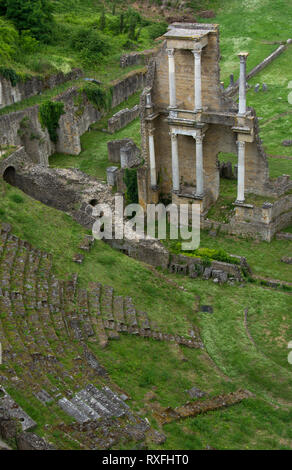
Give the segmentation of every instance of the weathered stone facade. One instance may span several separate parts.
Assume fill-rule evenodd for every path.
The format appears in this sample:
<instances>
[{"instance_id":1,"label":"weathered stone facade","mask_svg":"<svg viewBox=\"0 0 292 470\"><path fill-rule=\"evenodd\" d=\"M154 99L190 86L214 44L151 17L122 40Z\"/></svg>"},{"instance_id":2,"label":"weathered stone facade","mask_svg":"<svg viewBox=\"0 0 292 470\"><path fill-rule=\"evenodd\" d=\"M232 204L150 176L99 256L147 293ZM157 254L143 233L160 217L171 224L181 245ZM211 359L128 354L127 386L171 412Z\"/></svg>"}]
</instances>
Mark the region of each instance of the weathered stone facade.
<instances>
[{"instance_id":1,"label":"weathered stone facade","mask_svg":"<svg viewBox=\"0 0 292 470\"><path fill-rule=\"evenodd\" d=\"M257 116L253 108L246 108L246 66L247 52L240 53L239 107L232 99L227 97L220 83L220 71L219 64L220 54L218 25L209 24L174 23L165 35L165 41L150 65L146 85L141 97L141 116L142 156L145 161L145 167L139 171L138 180L140 204L144 207L148 203L155 203L160 200L181 204L190 203L200 204L201 213L205 214L218 198L220 190L220 167L218 158L219 152L238 153L237 175L238 185L236 202L243 205L246 193L268 196L281 196L292 187L292 181L286 175L273 181L269 177L268 161L259 137Z\"/></svg>"}]
</instances>

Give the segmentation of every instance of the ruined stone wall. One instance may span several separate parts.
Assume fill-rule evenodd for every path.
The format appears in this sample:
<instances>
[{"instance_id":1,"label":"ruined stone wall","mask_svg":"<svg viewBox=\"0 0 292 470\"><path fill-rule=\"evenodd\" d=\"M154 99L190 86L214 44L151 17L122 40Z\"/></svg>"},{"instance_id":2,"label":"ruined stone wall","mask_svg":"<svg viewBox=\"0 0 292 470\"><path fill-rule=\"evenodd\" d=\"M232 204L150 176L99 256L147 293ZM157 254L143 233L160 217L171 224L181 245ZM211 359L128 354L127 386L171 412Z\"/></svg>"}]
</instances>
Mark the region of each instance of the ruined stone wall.
<instances>
[{"instance_id":1,"label":"ruined stone wall","mask_svg":"<svg viewBox=\"0 0 292 470\"><path fill-rule=\"evenodd\" d=\"M141 106L137 105L130 109L126 108L113 115L108 121L108 132L113 134L114 133L123 128L138 117L139 117L140 113L140 107Z\"/></svg>"},{"instance_id":2,"label":"ruined stone wall","mask_svg":"<svg viewBox=\"0 0 292 470\"><path fill-rule=\"evenodd\" d=\"M140 71L134 71L128 74L124 79L115 81L112 85L112 107L118 106L120 104L125 101L131 96L138 91L143 89L146 82L146 78L147 70L146 68Z\"/></svg>"},{"instance_id":3,"label":"ruined stone wall","mask_svg":"<svg viewBox=\"0 0 292 470\"><path fill-rule=\"evenodd\" d=\"M149 50L146 50L138 52L132 52L127 54L123 54L120 58L120 67L123 68L130 66L137 65L147 65L149 61L155 54L157 50L158 49L153 49Z\"/></svg>"},{"instance_id":4,"label":"ruined stone wall","mask_svg":"<svg viewBox=\"0 0 292 470\"><path fill-rule=\"evenodd\" d=\"M7 145L24 146L27 154L31 162L48 165L48 157L56 151L76 155L81 152L80 136L87 131L89 126L101 118L101 113L92 105L87 100L83 95L83 101L77 104L76 99L78 92L75 88L71 88L57 98L57 100L64 102L64 108L65 114L59 119L58 141L55 145L50 139L47 129L42 128L39 119L39 107L38 105L19 111L0 116L0 127L2 131L0 138L0 145ZM82 112L79 112L81 107Z\"/></svg>"},{"instance_id":5,"label":"ruined stone wall","mask_svg":"<svg viewBox=\"0 0 292 470\"><path fill-rule=\"evenodd\" d=\"M201 228L206 229L219 230L226 233L261 239L267 241L271 241L276 232L290 225L292 221L292 194L280 198L272 204L270 203L265 203L261 206L257 206L245 204L244 205L235 207L235 214L229 223L224 224L219 222L207 219L201 218Z\"/></svg>"},{"instance_id":6,"label":"ruined stone wall","mask_svg":"<svg viewBox=\"0 0 292 470\"><path fill-rule=\"evenodd\" d=\"M82 77L83 73L81 69L75 69L66 74L60 72L60 73L44 77L37 76L23 81L19 81L15 86L12 86L11 82L2 76L0 74L0 108L4 107L41 93L47 89L50 89L68 81L75 80Z\"/></svg>"}]
</instances>

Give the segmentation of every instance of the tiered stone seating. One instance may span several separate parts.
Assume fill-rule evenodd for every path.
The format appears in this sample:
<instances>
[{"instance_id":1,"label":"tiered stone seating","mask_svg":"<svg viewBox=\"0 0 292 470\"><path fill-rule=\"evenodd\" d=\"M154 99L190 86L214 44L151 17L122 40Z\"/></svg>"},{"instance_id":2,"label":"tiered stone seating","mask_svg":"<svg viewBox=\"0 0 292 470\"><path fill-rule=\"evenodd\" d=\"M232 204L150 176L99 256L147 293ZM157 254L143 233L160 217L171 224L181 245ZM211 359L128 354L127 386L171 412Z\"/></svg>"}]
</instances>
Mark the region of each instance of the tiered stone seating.
<instances>
[{"instance_id":1,"label":"tiered stone seating","mask_svg":"<svg viewBox=\"0 0 292 470\"><path fill-rule=\"evenodd\" d=\"M81 448L101 448L110 447L123 433L123 439L142 439L149 426L140 418L135 416L121 398L104 369L90 349L90 343L97 343L102 347L106 347L109 341L126 333L166 341L173 341L191 347L203 347L199 337L190 339L159 332L152 326L147 314L136 310L131 299L115 295L113 288L96 283L91 285L89 290L79 288L77 274L67 281L58 280L52 272L52 259L49 255L33 248L29 243L23 241L11 234L8 226L0 230L0 339L2 347L4 367L0 367L0 385L14 387L29 399L33 397L43 406L54 404L53 414L59 434L58 441L61 449L69 439ZM68 427L63 427L64 413L77 421ZM109 434L106 439L102 431L106 429ZM120 419L125 421L122 426ZM110 435L115 436L112 441Z\"/></svg>"}]
</instances>

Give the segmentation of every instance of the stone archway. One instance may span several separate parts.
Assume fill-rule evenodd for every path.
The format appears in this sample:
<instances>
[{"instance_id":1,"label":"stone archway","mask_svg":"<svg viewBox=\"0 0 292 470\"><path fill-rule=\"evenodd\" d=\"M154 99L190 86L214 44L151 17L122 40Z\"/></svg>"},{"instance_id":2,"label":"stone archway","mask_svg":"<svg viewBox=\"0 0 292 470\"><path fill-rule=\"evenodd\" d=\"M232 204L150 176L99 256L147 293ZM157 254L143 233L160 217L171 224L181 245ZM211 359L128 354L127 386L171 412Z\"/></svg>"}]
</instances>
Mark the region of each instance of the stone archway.
<instances>
[{"instance_id":1,"label":"stone archway","mask_svg":"<svg viewBox=\"0 0 292 470\"><path fill-rule=\"evenodd\" d=\"M8 166L5 170L3 174L3 179L8 183L13 186L16 186L16 172L14 167L12 166Z\"/></svg>"}]
</instances>

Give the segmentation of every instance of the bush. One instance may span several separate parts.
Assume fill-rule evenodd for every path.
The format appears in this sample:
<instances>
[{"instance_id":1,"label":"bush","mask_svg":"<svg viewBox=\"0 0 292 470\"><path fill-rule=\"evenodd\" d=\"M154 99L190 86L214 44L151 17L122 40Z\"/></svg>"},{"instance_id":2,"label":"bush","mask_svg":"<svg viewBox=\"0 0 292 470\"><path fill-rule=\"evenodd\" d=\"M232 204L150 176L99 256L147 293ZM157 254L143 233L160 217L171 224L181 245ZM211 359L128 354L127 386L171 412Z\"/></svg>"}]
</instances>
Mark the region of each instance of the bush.
<instances>
[{"instance_id":1,"label":"bush","mask_svg":"<svg viewBox=\"0 0 292 470\"><path fill-rule=\"evenodd\" d=\"M37 39L42 40L46 42L50 40L53 25L52 6L50 0L6 0L6 17L12 20L16 27L20 31L29 31L31 35Z\"/></svg>"},{"instance_id":2,"label":"bush","mask_svg":"<svg viewBox=\"0 0 292 470\"><path fill-rule=\"evenodd\" d=\"M10 80L12 86L16 86L16 85L20 80L20 76L16 73L14 69L2 67L0 67L0 74L5 78L8 80Z\"/></svg>"},{"instance_id":3,"label":"bush","mask_svg":"<svg viewBox=\"0 0 292 470\"><path fill-rule=\"evenodd\" d=\"M18 33L13 24L7 20L0 17L0 58L2 63L11 61L17 50L18 39L19 37Z\"/></svg>"},{"instance_id":4,"label":"bush","mask_svg":"<svg viewBox=\"0 0 292 470\"><path fill-rule=\"evenodd\" d=\"M64 103L58 102L47 101L41 104L39 109L40 119L42 126L47 128L50 136L51 140L56 143L58 138L57 131L59 124L59 120L62 114L64 114Z\"/></svg>"},{"instance_id":5,"label":"bush","mask_svg":"<svg viewBox=\"0 0 292 470\"><path fill-rule=\"evenodd\" d=\"M82 91L87 97L90 102L95 106L96 106L99 111L108 111L111 109L112 101L112 88L104 88L97 84L93 83L88 83L82 87Z\"/></svg>"},{"instance_id":6,"label":"bush","mask_svg":"<svg viewBox=\"0 0 292 470\"><path fill-rule=\"evenodd\" d=\"M10 195L9 197L13 202L18 203L16 204L22 203L24 202L24 198L20 195L13 193L15 194Z\"/></svg>"},{"instance_id":7,"label":"bush","mask_svg":"<svg viewBox=\"0 0 292 470\"><path fill-rule=\"evenodd\" d=\"M127 203L129 204L138 203L138 191L137 174L137 170L135 169L125 169L124 177L124 181L126 186L126 191L125 195Z\"/></svg>"},{"instance_id":8,"label":"bush","mask_svg":"<svg viewBox=\"0 0 292 470\"><path fill-rule=\"evenodd\" d=\"M91 28L79 27L72 37L71 42L71 47L75 50L79 51L82 59L88 63L98 63L102 56L106 56L110 53L111 45L109 39L103 34L99 31L95 29Z\"/></svg>"},{"instance_id":9,"label":"bush","mask_svg":"<svg viewBox=\"0 0 292 470\"><path fill-rule=\"evenodd\" d=\"M152 40L156 39L156 38L161 36L166 33L168 27L167 23L163 22L159 23L155 23L147 27L146 29L148 37Z\"/></svg>"}]
</instances>

